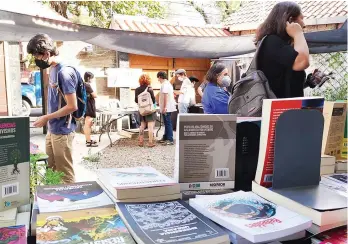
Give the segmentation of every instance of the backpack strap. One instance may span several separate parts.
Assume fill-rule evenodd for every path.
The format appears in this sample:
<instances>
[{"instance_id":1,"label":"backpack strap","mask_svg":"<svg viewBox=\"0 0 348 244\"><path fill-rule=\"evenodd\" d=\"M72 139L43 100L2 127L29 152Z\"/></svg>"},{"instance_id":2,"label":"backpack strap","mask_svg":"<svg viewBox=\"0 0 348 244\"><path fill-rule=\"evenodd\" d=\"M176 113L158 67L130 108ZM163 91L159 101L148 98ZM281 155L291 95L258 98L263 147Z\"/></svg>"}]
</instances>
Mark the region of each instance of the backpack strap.
<instances>
[{"instance_id":1,"label":"backpack strap","mask_svg":"<svg viewBox=\"0 0 348 244\"><path fill-rule=\"evenodd\" d=\"M262 44L267 36L267 35L263 37L257 44L257 48L254 56L246 72L246 74L248 74L257 70L258 70L258 65L257 61Z\"/></svg>"},{"instance_id":2,"label":"backpack strap","mask_svg":"<svg viewBox=\"0 0 348 244\"><path fill-rule=\"evenodd\" d=\"M64 94L61 89L60 87L59 78L59 74L62 70L64 66L62 66L57 72L57 78L56 76L57 82L57 87L56 87L58 94L58 100L59 98L58 105L58 110L62 108L62 99L64 100L67 105L67 102L65 98ZM67 120L67 128L70 128L71 126L72 119L72 115L70 114L66 116Z\"/></svg>"}]
</instances>

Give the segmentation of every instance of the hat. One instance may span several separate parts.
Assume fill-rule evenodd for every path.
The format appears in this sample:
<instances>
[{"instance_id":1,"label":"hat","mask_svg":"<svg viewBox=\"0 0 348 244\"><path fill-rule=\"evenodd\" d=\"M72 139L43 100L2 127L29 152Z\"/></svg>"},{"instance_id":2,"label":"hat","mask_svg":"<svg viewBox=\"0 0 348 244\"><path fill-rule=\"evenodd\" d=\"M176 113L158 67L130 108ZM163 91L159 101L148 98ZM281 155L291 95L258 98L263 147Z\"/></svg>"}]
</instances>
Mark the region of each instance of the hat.
<instances>
[{"instance_id":1,"label":"hat","mask_svg":"<svg viewBox=\"0 0 348 244\"><path fill-rule=\"evenodd\" d=\"M186 70L182 69L179 69L175 71L175 74L180 74L185 73L186 75Z\"/></svg>"}]
</instances>

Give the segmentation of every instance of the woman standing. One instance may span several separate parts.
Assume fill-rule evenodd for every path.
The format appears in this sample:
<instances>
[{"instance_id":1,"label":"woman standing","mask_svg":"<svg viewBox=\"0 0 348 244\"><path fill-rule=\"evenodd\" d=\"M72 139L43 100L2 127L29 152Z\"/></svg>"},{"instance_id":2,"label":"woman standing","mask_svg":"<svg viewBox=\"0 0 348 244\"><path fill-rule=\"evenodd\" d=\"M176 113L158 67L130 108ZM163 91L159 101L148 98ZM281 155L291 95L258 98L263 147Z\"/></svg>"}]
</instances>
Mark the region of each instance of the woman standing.
<instances>
[{"instance_id":1,"label":"woman standing","mask_svg":"<svg viewBox=\"0 0 348 244\"><path fill-rule=\"evenodd\" d=\"M157 115L156 116L156 112L153 113L149 115L143 116L140 115L141 125L139 129L139 146L143 147L144 145L144 131L147 125L148 130L149 140L148 148L149 147L153 147L155 146L154 139L154 127ZM146 74L142 74L139 79L139 83L140 85L135 91L135 102L138 103L138 96L148 88L148 92L150 93L152 101L155 105L156 102L153 90L150 86L151 82L151 80L150 76Z\"/></svg>"},{"instance_id":2,"label":"woman standing","mask_svg":"<svg viewBox=\"0 0 348 244\"><path fill-rule=\"evenodd\" d=\"M305 27L303 19L304 17L298 4L294 2L280 2L275 5L265 21L261 24L256 33L255 42L257 43L266 37L262 44L257 62L259 70L263 71L269 82L271 88L277 98L302 97L304 94L303 88L307 86L306 82L306 74L304 70L309 67L309 51L307 43L304 36L303 29Z\"/></svg>"},{"instance_id":3,"label":"woman standing","mask_svg":"<svg viewBox=\"0 0 348 244\"><path fill-rule=\"evenodd\" d=\"M86 146L89 147L96 147L98 146L96 141L92 140L91 139L91 128L93 124L93 119L96 118L96 113L95 98L97 98L96 94L93 90L91 86L91 83L94 78L94 77L93 73L89 72L84 73L84 78L87 95L87 107L85 117L84 133L86 138Z\"/></svg>"},{"instance_id":4,"label":"woman standing","mask_svg":"<svg viewBox=\"0 0 348 244\"><path fill-rule=\"evenodd\" d=\"M227 91L227 87L229 87L231 83L231 79L228 74L228 71L226 67L223 63L219 63L217 62L211 66L206 75L206 80L207 84L204 90L202 101L204 113L209 114L228 114L228 102L230 94Z\"/></svg>"}]
</instances>

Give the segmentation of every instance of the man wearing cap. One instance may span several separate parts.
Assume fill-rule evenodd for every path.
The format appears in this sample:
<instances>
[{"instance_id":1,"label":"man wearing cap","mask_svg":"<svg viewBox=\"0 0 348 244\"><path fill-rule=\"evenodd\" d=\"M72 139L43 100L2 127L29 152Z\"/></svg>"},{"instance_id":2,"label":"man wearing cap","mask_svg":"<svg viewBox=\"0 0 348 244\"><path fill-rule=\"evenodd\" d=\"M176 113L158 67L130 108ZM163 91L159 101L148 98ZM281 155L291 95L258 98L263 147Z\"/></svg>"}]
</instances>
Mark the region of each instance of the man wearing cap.
<instances>
[{"instance_id":1,"label":"man wearing cap","mask_svg":"<svg viewBox=\"0 0 348 244\"><path fill-rule=\"evenodd\" d=\"M175 74L180 82L182 82L182 84L180 90L180 91L176 93L179 94L178 103L179 114L180 113L188 113L188 109L194 98L191 97L195 95L193 86L190 79L188 78L185 70L183 69L178 69L175 73Z\"/></svg>"}]
</instances>

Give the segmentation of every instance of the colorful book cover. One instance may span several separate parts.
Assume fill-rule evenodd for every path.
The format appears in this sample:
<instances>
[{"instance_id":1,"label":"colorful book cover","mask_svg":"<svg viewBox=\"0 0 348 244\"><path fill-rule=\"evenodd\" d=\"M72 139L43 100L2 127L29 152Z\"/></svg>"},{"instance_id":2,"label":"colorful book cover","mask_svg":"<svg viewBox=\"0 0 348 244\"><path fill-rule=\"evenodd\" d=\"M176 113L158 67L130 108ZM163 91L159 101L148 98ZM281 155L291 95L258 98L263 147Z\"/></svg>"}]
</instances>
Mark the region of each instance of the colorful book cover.
<instances>
[{"instance_id":1,"label":"colorful book cover","mask_svg":"<svg viewBox=\"0 0 348 244\"><path fill-rule=\"evenodd\" d=\"M115 208L96 208L94 209L80 210L76 211L55 213L48 214L50 213L39 214L37 217L37 225L36 236L37 244L46 244L69 243L79 244L86 243L90 244L97 243L131 244L135 244L134 240L133 240Z\"/></svg>"},{"instance_id":2,"label":"colorful book cover","mask_svg":"<svg viewBox=\"0 0 348 244\"><path fill-rule=\"evenodd\" d=\"M182 183L211 182L226 181L235 181L235 164L236 142L236 127L237 119L236 115L191 114L181 114L178 118L178 126L176 144L174 178L177 182Z\"/></svg>"},{"instance_id":3,"label":"colorful book cover","mask_svg":"<svg viewBox=\"0 0 348 244\"><path fill-rule=\"evenodd\" d=\"M316 238L322 240L319 244L347 244L348 242L347 237L347 226L345 226L345 227L332 230L319 234Z\"/></svg>"},{"instance_id":4,"label":"colorful book cover","mask_svg":"<svg viewBox=\"0 0 348 244\"><path fill-rule=\"evenodd\" d=\"M97 182L93 181L89 182L82 182L71 184L66 185L46 186L37 186L37 202L39 207L40 213L51 212L55 212L68 211L91 208L96 208L104 206L112 205L114 204Z\"/></svg>"},{"instance_id":5,"label":"colorful book cover","mask_svg":"<svg viewBox=\"0 0 348 244\"><path fill-rule=\"evenodd\" d=\"M198 211L218 224L226 228L240 236L252 242L265 242L279 239L302 231L310 227L313 222L308 218L300 215L287 209L267 201L252 192L244 192L240 191L238 192L223 195L205 196L189 200L190 205Z\"/></svg>"},{"instance_id":6,"label":"colorful book cover","mask_svg":"<svg viewBox=\"0 0 348 244\"><path fill-rule=\"evenodd\" d=\"M0 243L3 244L26 244L27 242L27 230L25 226L23 225L19 225L21 226L16 226L6 227L0 228Z\"/></svg>"},{"instance_id":7,"label":"colorful book cover","mask_svg":"<svg viewBox=\"0 0 348 244\"><path fill-rule=\"evenodd\" d=\"M0 177L1 180L0 185L0 211L25 205L29 203L30 197L29 178L30 170L29 159L30 161L29 146L29 117L2 117L0 120Z\"/></svg>"},{"instance_id":8,"label":"colorful book cover","mask_svg":"<svg viewBox=\"0 0 348 244\"><path fill-rule=\"evenodd\" d=\"M116 189L138 188L171 185L176 184L173 180L151 167L135 167L131 168L127 168L107 169L99 169L99 178L101 181L106 182L110 185Z\"/></svg>"},{"instance_id":9,"label":"colorful book cover","mask_svg":"<svg viewBox=\"0 0 348 244\"><path fill-rule=\"evenodd\" d=\"M288 110L297 109L316 109L322 112L324 103L324 98L313 97L315 98L302 98L280 99L266 99L263 101L262 116L261 130L260 141L260 146L257 169L255 179L257 183L265 187L271 187L273 179L273 169L274 153L275 133L276 123L280 115L284 112Z\"/></svg>"},{"instance_id":10,"label":"colorful book cover","mask_svg":"<svg viewBox=\"0 0 348 244\"><path fill-rule=\"evenodd\" d=\"M117 207L128 228L132 234L137 243L154 244L167 244L171 243L175 244L192 243L228 243L228 235L208 219L203 216L195 210L182 201L169 201L167 202L157 202L145 204L127 203L117 203Z\"/></svg>"}]
</instances>

